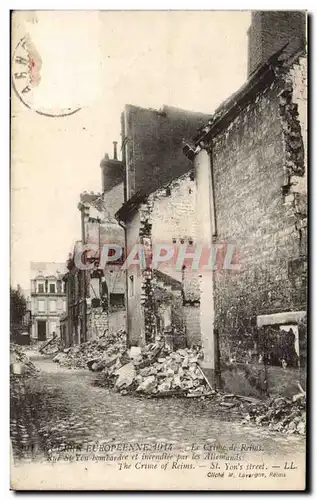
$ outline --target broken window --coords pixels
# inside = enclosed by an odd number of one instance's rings
[[[273,325],[265,327],[263,335],[261,333],[260,348],[261,353],[260,357],[264,363],[270,366],[281,366],[284,368],[299,368],[299,345],[298,326],[294,324],[287,324],[283,325]]]
[[[115,309],[120,309],[124,308],[125,305],[124,294],[120,293],[110,293],[110,305],[113,311]]]

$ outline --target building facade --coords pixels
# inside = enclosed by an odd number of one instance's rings
[[[31,262],[30,266],[31,280],[30,294],[31,298],[32,331],[31,334],[32,338],[39,341],[43,341],[55,335],[60,336],[60,317],[66,310],[66,293],[65,284],[62,279],[65,272],[65,264],[52,262]]]
[[[190,123],[197,130],[188,138],[182,125],[185,114],[172,110],[172,120],[168,122],[168,107],[155,116],[154,111],[127,107],[124,114],[125,188],[126,200],[116,216],[126,229],[126,246],[129,251],[135,243],[142,243],[151,255],[155,242],[212,248],[223,256],[215,259],[215,266],[212,272],[202,266],[196,275],[188,275],[188,266],[183,266],[179,276],[175,276],[175,266],[167,268],[157,277],[149,265],[139,276],[133,266],[127,269],[127,306],[129,339],[134,344],[152,342],[158,331],[171,323],[172,310],[176,324],[177,312],[183,310],[178,328],[197,337],[195,331],[199,329],[204,355],[202,366],[211,383],[233,392],[260,395],[282,390],[297,391],[298,381],[305,385],[306,361],[307,246],[307,59],[305,52],[306,22],[304,13],[263,11],[253,14],[249,35],[249,77],[246,83],[199,126],[202,114]],[[176,282],[180,284],[182,303],[171,300],[169,293],[159,295],[158,288],[177,289]],[[186,317],[184,307],[189,297],[199,313],[199,321],[191,314],[185,328]],[[229,246],[234,252],[228,262],[223,258]],[[181,147],[188,161],[183,164],[179,155]],[[186,203],[181,193],[183,186],[187,190]],[[181,116],[179,127],[172,121]]]

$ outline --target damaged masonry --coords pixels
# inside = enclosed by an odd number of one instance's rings
[[[127,349],[138,349],[139,356],[147,356],[147,349],[164,349],[159,362],[154,354],[151,366],[138,369],[136,364],[116,360],[112,366],[107,366],[111,359],[101,363],[107,379],[119,378],[113,384],[117,390],[161,394],[184,393],[188,395],[207,394],[215,390],[259,398],[277,395],[292,396],[298,392],[298,385],[305,387],[306,359],[306,269],[307,265],[306,232],[307,227],[305,178],[306,172],[306,130],[305,101],[306,56],[302,49],[290,54],[284,45],[254,69],[245,85],[216,110],[212,117],[166,107],[159,111],[126,106],[122,120],[122,163],[117,160],[116,143],[113,160],[105,159],[102,163],[104,193],[93,201],[94,195],[85,195],[93,209],[87,208],[86,252],[78,251],[83,264],[89,265],[90,271],[76,271],[96,282],[95,289],[108,290],[104,299],[108,304],[112,291],[105,273],[116,272],[115,280],[123,280],[126,316],[117,327],[127,331]],[[191,256],[198,246],[217,250],[225,245],[235,249],[238,265],[217,267],[212,273],[207,265],[193,269]],[[115,242],[108,225],[103,239],[101,230],[106,211],[102,204],[107,205],[107,215],[120,238]],[[162,258],[159,266],[152,265],[164,244],[173,258]],[[150,132],[158,127],[165,140],[158,143]],[[99,313],[109,322],[113,314],[109,305]],[[115,191],[117,195],[115,204],[106,203]],[[114,333],[105,322],[104,332]],[[186,376],[187,362],[192,367]],[[118,210],[109,213],[116,203]],[[124,250],[116,255],[116,247]]]

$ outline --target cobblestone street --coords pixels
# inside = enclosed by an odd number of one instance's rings
[[[32,359],[41,371],[37,377],[28,379],[26,383],[16,388],[20,396],[12,399],[11,434],[15,459],[43,457],[54,447],[81,445],[98,442],[103,443],[120,442],[137,443],[166,442],[181,450],[189,448],[193,443],[232,442],[246,442],[261,446],[267,455],[276,453],[277,447],[280,453],[291,456],[305,451],[304,437],[273,433],[253,425],[240,425],[240,418],[229,409],[215,409],[211,400],[183,399],[149,399],[132,396],[122,396],[111,390],[100,387],[96,384],[96,374],[84,370],[74,371],[61,368],[49,358],[33,355]]]

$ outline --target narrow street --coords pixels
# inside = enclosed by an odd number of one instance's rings
[[[266,455],[275,455],[278,448],[280,455],[292,456],[305,452],[305,437],[275,433],[254,425],[240,425],[241,418],[228,408],[221,410],[214,408],[211,400],[156,398],[148,399],[143,397],[123,396],[96,384],[96,379],[101,376],[85,370],[67,370],[52,362],[51,358],[33,354],[32,360],[41,371],[37,377],[31,378],[15,387],[12,394],[11,435],[15,460],[46,457],[54,447],[85,445],[92,443],[108,443],[115,442],[172,443],[175,448],[181,450],[189,449],[193,443],[232,442],[246,442],[261,446]],[[15,390],[19,393],[18,398],[14,397]]]

